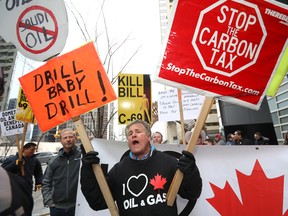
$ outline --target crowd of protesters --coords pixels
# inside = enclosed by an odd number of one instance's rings
[[[253,134],[253,139],[251,139],[247,138],[241,130],[237,130],[233,133],[229,133],[226,137],[223,135],[219,133],[211,136],[206,133],[201,132],[197,141],[196,145],[273,145],[273,144],[269,138],[265,136],[263,136],[261,132],[257,131]],[[186,143],[187,145],[192,135],[192,131],[187,131],[185,135]],[[287,132],[284,137],[284,143],[282,144],[287,145],[288,143],[288,132]]]

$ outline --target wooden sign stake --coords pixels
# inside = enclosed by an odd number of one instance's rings
[[[181,89],[178,89],[178,98],[179,106],[180,118],[181,126],[182,140],[182,144],[186,144],[185,138],[185,134],[184,119],[183,108],[182,97],[182,93]]]
[[[192,134],[188,144],[186,148],[187,151],[192,152],[197,142],[197,140],[205,122],[208,115],[210,111],[214,101],[214,99],[209,97],[205,97],[201,111],[201,112],[197,120]],[[173,206],[174,203],[183,178],[183,174],[178,168],[175,174],[171,185],[167,194],[167,205],[172,206]]]
[[[98,164],[93,164],[93,170],[101,190],[109,210],[111,215],[114,216],[119,216],[119,213],[112,195],[108,185],[104,174],[103,173],[101,166]],[[74,125],[75,125],[79,134],[84,148],[86,152],[94,151],[93,147],[88,137],[84,126],[80,117],[79,116],[73,118]]]
[[[22,160],[23,147],[24,147],[25,138],[27,130],[28,123],[24,123],[24,127],[22,136],[21,143],[19,141],[19,137],[17,133],[16,136],[16,143],[18,151],[18,159],[21,160]],[[24,176],[25,176],[24,164],[22,164],[21,167],[21,175]]]

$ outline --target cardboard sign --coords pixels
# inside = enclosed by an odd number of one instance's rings
[[[33,113],[31,106],[30,106],[22,88],[20,87],[19,91],[17,104],[16,109],[16,120],[21,121],[27,123],[37,124],[36,123],[36,119]]]
[[[0,113],[1,132],[1,136],[9,136],[23,133],[24,125],[24,123],[19,121],[16,121],[15,119],[16,109],[11,109],[13,110],[8,110],[1,112]]]
[[[159,121],[171,121],[180,120],[180,113],[179,108],[178,93],[177,89],[169,89],[171,90],[163,91],[159,91],[158,94],[158,113]],[[201,95],[196,94],[186,91],[182,91],[182,107],[184,118],[185,120],[192,119],[197,119],[201,110],[205,97]]]
[[[14,0],[8,0],[4,1],[0,1],[0,36],[7,42],[12,42],[23,55],[31,59],[39,61],[44,61],[58,54],[63,50],[68,33],[68,20],[65,5],[63,0],[51,0],[47,1],[43,0],[18,1]]]
[[[118,124],[126,124],[137,119],[143,120],[149,123],[151,122],[151,83],[149,75],[141,74],[120,74],[118,77]]]
[[[18,79],[21,84],[42,132],[44,132],[62,123],[93,109],[104,105],[116,99],[115,93],[99,58],[92,42],[91,42],[71,52],[56,58],[49,60],[46,64]]]
[[[219,99],[251,108],[258,109],[270,83],[286,47],[288,43],[287,36],[288,38],[288,9],[286,5],[272,1],[249,0],[251,1],[209,0],[200,2],[195,0],[179,0],[174,2],[174,9],[171,14],[171,29],[166,46],[163,52],[162,61],[155,81],[175,87],[193,91],[211,97],[219,97]]]

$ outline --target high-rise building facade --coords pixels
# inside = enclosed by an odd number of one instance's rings
[[[279,144],[283,144],[284,140],[284,136],[288,131],[288,74],[287,72],[285,76],[275,97],[271,98],[268,98],[268,102],[270,109],[272,120],[273,120],[274,128],[277,138],[277,140]]]
[[[13,71],[15,63],[17,52],[16,47],[11,43],[6,43],[0,36],[0,65],[1,71],[0,69],[1,76],[3,76],[4,83],[1,83],[2,86],[4,91],[2,95],[1,97],[0,95],[0,111],[2,111],[6,110],[8,105],[7,103],[9,98],[8,98],[10,90],[10,84],[12,79]]]

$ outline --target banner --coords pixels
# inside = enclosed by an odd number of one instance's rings
[[[151,83],[149,75],[141,74],[119,74],[118,79],[118,124],[123,125],[127,124],[132,121],[138,119],[143,120],[151,124],[151,109],[152,105],[151,100],[152,95],[151,94]]]
[[[27,123],[37,124],[36,123],[36,119],[32,111],[32,110],[31,106],[30,106],[22,88],[21,87],[19,88],[18,99],[16,109],[16,120],[21,121]]]
[[[42,132],[44,132],[60,124],[84,113],[106,104],[116,99],[115,93],[99,58],[95,49],[94,44],[91,42],[66,54],[50,60],[46,64],[31,72],[19,78],[21,84]]]
[[[158,94],[158,115],[159,121],[171,121],[180,120],[180,115],[178,97],[178,90],[176,89],[169,89],[171,90],[163,91],[159,91]],[[185,121],[186,120],[193,119],[197,119],[201,110],[205,97],[201,95],[199,95],[186,91],[182,91],[182,108]]]
[[[221,0],[223,1],[211,0],[204,1],[188,0],[175,0],[173,3],[173,8],[170,14],[170,33],[162,53],[162,60],[159,66],[159,70],[156,74],[155,81],[166,85],[170,85],[174,87],[192,91],[212,98],[216,97],[221,100],[226,101],[250,108],[258,110],[264,97],[288,45],[288,27],[287,23],[288,11],[287,5],[282,4],[276,1],[263,1],[257,0],[243,1]]]
[[[16,113],[16,109],[10,109],[12,110],[8,110],[1,112],[0,113],[1,132],[1,136],[9,136],[17,134],[22,134],[23,132],[24,127],[24,123],[19,121],[16,121],[15,118]]]
[[[189,215],[194,216],[254,216],[258,215],[281,216],[288,216],[288,157],[288,147],[282,145],[274,146],[215,146],[196,146],[193,154],[196,159],[196,163],[200,171],[203,183],[202,192],[193,210]],[[108,164],[108,170],[110,170],[114,164],[118,162],[121,158],[128,150],[127,142],[110,141],[101,139],[93,139],[92,143],[94,147],[99,153],[101,164]],[[79,184],[76,207],[76,215],[92,216],[97,215],[106,216],[110,215],[109,210],[93,211],[88,205],[82,193]],[[172,144],[155,144],[156,149],[170,154],[174,153],[179,154],[186,148],[186,145]],[[187,201],[178,196],[177,198],[178,212],[180,213],[187,203]]]

